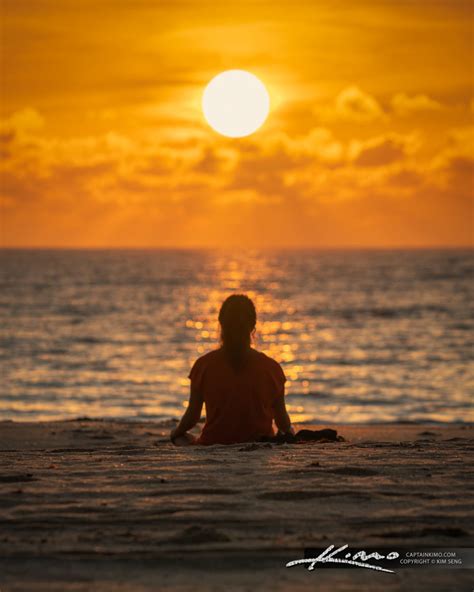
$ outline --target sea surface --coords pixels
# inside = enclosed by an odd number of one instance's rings
[[[189,388],[188,372],[195,358],[218,346],[217,312],[224,298],[233,293],[246,293],[254,299],[259,314],[255,346],[281,362],[287,377],[287,405],[294,422],[348,423],[409,421],[456,422],[473,421],[473,251],[461,250],[206,251],[201,250],[1,250],[0,255],[0,360],[1,368],[0,419],[35,420],[82,417],[113,417],[158,420],[180,416],[187,400]]]

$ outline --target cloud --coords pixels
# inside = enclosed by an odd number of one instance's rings
[[[437,159],[435,166],[432,170],[432,183],[437,186],[458,196],[469,200],[470,204],[470,216],[472,220],[473,208],[474,168],[474,158],[469,156],[449,154],[446,154],[442,157]]]
[[[297,152],[300,151],[309,155],[313,155],[318,161],[334,165],[340,163],[344,157],[344,146],[335,136],[331,129],[324,127],[315,127],[309,131],[308,135],[297,137],[293,143],[293,150]]]
[[[394,113],[401,117],[424,112],[435,111],[440,111],[443,107],[440,103],[432,99],[424,94],[420,94],[409,96],[404,93],[398,93],[391,99],[391,106]]]
[[[297,195],[308,195],[314,187],[331,169],[341,167],[345,160],[345,150],[343,145],[334,135],[330,129],[323,127],[315,127],[306,134],[295,136],[290,136],[282,132],[268,135],[259,142],[250,139],[239,145],[240,147],[235,153],[234,163],[229,181],[225,187],[229,190],[251,192],[257,199],[264,200],[283,199]]]
[[[473,188],[474,186],[474,159],[466,157],[459,156],[451,159],[447,164],[447,171],[451,180],[457,178],[464,182],[467,182],[468,187]]]
[[[407,136],[391,133],[383,136],[372,138],[363,142],[357,141],[352,142],[350,149],[353,165],[361,167],[378,167],[391,164],[395,162],[403,160],[408,154],[416,150],[417,146],[415,135]]]
[[[43,129],[45,122],[43,117],[34,109],[30,108],[26,108],[15,112],[9,117],[0,121],[0,132],[2,136],[5,134],[22,135],[34,132],[37,132]]]
[[[429,170],[434,180],[438,185],[446,187],[451,187],[454,191],[472,194],[474,183],[474,178],[472,172],[472,165],[474,161],[474,126],[465,126],[450,130],[445,143],[439,151],[431,160]]]
[[[420,171],[405,167],[401,167],[394,171],[389,174],[386,181],[389,186],[393,186],[397,188],[397,191],[400,188],[404,188],[413,189],[418,187],[422,183],[423,179],[422,173]]]
[[[346,88],[339,93],[335,100],[335,113],[340,119],[363,123],[382,119],[385,115],[383,110],[377,100],[369,94],[363,91],[358,87],[354,85]]]
[[[0,157],[2,161],[10,159],[14,154],[18,152],[18,147],[22,146],[24,150],[28,149],[32,137],[44,128],[45,122],[42,116],[35,109],[29,108],[13,112],[10,117],[0,120]]]
[[[474,156],[474,125],[452,128],[449,132],[446,145],[446,151],[451,155],[461,155]]]
[[[214,175],[220,172],[224,168],[225,160],[224,156],[210,146],[206,146],[203,150],[201,155],[196,163],[192,167],[194,171],[208,175]]]
[[[286,193],[293,184],[288,178],[292,171],[300,170],[309,163],[310,157],[301,153],[292,153],[284,142],[280,142],[270,147],[260,148],[255,146],[238,153],[235,165],[226,188],[232,190],[241,190],[250,191],[255,195],[266,196],[271,199]]]
[[[337,244],[341,241],[364,244],[396,244],[400,237],[413,243],[417,233],[403,230],[403,216],[412,216],[408,227],[417,230],[431,245],[438,234],[447,244],[458,237],[452,228],[461,228],[460,239],[464,240],[468,210],[468,189],[472,183],[473,161],[470,152],[474,131],[470,126],[453,128],[436,154],[434,145],[428,144],[420,151],[419,133],[403,134],[394,131],[366,137],[372,127],[359,128],[360,139],[349,139],[354,127],[317,126],[299,134],[269,129],[237,142],[211,134],[191,137],[182,142],[161,139],[148,129],[133,135],[112,129],[99,134],[65,138],[50,136],[42,115],[33,110],[28,114],[13,114],[1,128],[0,140],[10,153],[3,163],[2,198],[8,231],[4,244],[79,244],[194,245],[226,244],[239,234],[255,244]],[[397,216],[396,228],[392,231],[386,220]],[[449,215],[451,229],[443,230],[442,220]],[[426,225],[435,227],[424,235],[423,216]],[[281,237],[282,226],[288,229],[288,236]],[[436,213],[430,214],[431,204],[436,205]],[[454,214],[449,212],[455,201]]]

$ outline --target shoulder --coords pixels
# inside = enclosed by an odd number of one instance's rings
[[[188,375],[188,378],[198,387],[206,374],[209,368],[213,366],[215,361],[220,360],[222,354],[220,349],[216,349],[218,350],[213,350],[201,356],[194,362]]]
[[[208,352],[197,358],[193,365],[193,368],[202,368],[213,362],[216,359],[220,357],[221,351],[220,349],[216,349]]]
[[[256,350],[253,350],[255,355],[256,355],[260,362],[260,363],[268,365],[270,367],[281,367],[279,363],[273,358],[264,353],[264,352]]]
[[[266,367],[270,372],[270,373],[278,379],[284,382],[287,381],[283,370],[280,364],[274,359],[262,352],[254,350],[258,358],[260,363]]]

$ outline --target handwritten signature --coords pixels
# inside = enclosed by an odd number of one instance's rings
[[[399,558],[399,553],[393,551],[385,556],[375,552],[368,555],[365,551],[359,551],[353,554],[347,553],[343,558],[335,556],[349,547],[346,544],[334,550],[335,545],[331,545],[324,550],[319,556],[315,558],[299,559],[291,561],[286,564],[286,568],[308,564],[307,570],[314,570],[317,563],[328,563],[345,564],[390,573],[396,573],[392,570],[383,568],[366,562],[370,560],[379,560],[383,559],[392,560]]]

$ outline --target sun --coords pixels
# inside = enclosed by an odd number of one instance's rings
[[[202,107],[205,119],[213,129],[224,136],[236,138],[250,135],[262,126],[268,116],[270,105],[270,100],[268,92],[265,86],[255,75],[243,70],[227,70],[217,75],[209,82],[204,91],[202,101]]]

